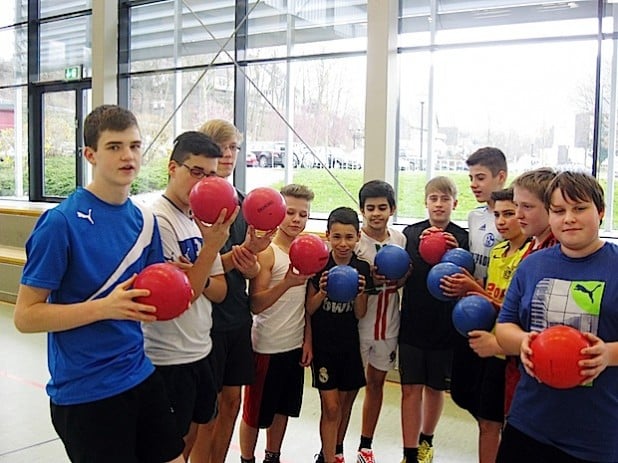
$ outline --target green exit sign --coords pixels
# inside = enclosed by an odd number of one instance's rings
[[[65,80],[78,80],[82,79],[82,67],[81,65],[79,66],[73,66],[65,68],[64,72]]]

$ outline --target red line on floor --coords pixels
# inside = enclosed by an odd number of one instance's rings
[[[0,370],[0,376],[25,384],[41,389],[45,389],[45,385],[32,380],[31,380],[14,375],[6,371],[2,370]]]

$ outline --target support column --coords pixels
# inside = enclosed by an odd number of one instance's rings
[[[112,1],[94,0],[92,4],[92,29],[91,33],[92,43],[92,108],[104,104],[116,104],[118,100],[117,78],[118,64],[117,58],[118,54],[118,3]]]
[[[375,179],[382,179],[394,185],[395,169],[395,143],[397,118],[398,82],[399,76],[397,60],[397,38],[398,0],[368,0],[367,10],[368,20],[367,70],[366,89],[364,176],[364,182]]]

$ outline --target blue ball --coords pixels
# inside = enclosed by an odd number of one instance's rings
[[[462,248],[454,248],[447,251],[442,258],[440,262],[451,262],[459,266],[464,268],[470,272],[470,273],[474,273],[475,264],[473,256],[471,252]]]
[[[409,269],[410,259],[407,251],[402,247],[394,244],[390,244],[382,247],[377,253],[375,257],[374,262],[377,268],[376,270],[378,274],[385,276],[389,280],[397,280],[403,277]]]
[[[348,265],[337,265],[329,270],[326,288],[328,298],[335,302],[350,302],[357,296],[359,287],[359,275],[356,269]]]
[[[440,288],[440,281],[443,277],[452,275],[457,273],[461,273],[460,267],[450,262],[445,262],[437,264],[431,268],[427,276],[427,287],[431,295],[435,298],[441,301],[451,301],[453,298],[445,296]]]
[[[462,336],[467,337],[469,332],[475,330],[492,331],[497,317],[497,313],[491,302],[484,297],[476,295],[471,295],[460,299],[455,306],[452,313],[452,321],[455,328]]]

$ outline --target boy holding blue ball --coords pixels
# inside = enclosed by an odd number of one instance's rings
[[[363,404],[361,434],[356,463],[374,463],[372,443],[383,401],[383,390],[387,372],[395,368],[400,320],[400,295],[398,289],[404,284],[407,274],[398,280],[389,280],[383,275],[379,275],[380,269],[375,268],[373,277],[376,287],[368,293],[367,314],[358,322],[361,353],[365,368],[366,382],[365,396]],[[376,254],[387,245],[395,245],[405,248],[406,238],[401,232],[389,227],[389,220],[396,211],[395,192],[390,184],[381,180],[371,180],[363,185],[359,191],[359,205],[363,220],[359,242],[355,248],[359,257],[372,264],[377,263]],[[406,258],[406,251],[400,250]],[[406,260],[404,270],[408,270]]]
[[[468,247],[468,232],[450,221],[452,210],[457,206],[457,189],[452,180],[443,176],[432,178],[425,186],[425,202],[429,217],[428,219],[406,227],[403,232],[407,240],[406,248],[411,258],[413,269],[405,284],[403,293],[399,342],[399,367],[402,391],[402,420],[404,463],[432,462],[433,454],[433,436],[443,409],[445,391],[449,389],[454,339],[458,336],[452,325],[451,317],[454,301],[445,302],[436,299],[429,292],[426,281],[431,266],[422,259],[419,253],[420,240],[432,232],[444,232],[449,248]]]
[[[354,250],[360,236],[360,226],[357,213],[349,207],[340,207],[333,210],[328,217],[326,235],[331,248],[329,259],[324,271],[311,279],[307,289],[306,311],[311,315],[311,322],[313,346],[313,359],[312,364],[313,386],[319,390],[321,403],[320,432],[322,449],[315,462],[321,463],[344,463],[343,442],[349,421],[351,410],[359,388],[365,386],[365,379],[359,343],[358,320],[364,316],[367,310],[367,295],[364,288],[371,281],[370,266],[366,261],[359,259]],[[328,274],[330,269],[343,265],[349,265],[358,271],[357,293],[354,299],[344,302],[337,302],[335,295],[328,294]]]
[[[478,361],[469,366],[469,375],[459,377],[457,386],[471,392],[467,396],[466,408],[478,421],[480,430],[479,443],[479,453],[485,461],[494,462],[497,452],[504,420],[505,377],[506,361],[503,350],[498,343],[495,334],[488,330],[476,329],[467,333],[467,341],[471,350],[478,356]],[[446,285],[457,294],[479,294],[490,300],[499,311],[514,272],[527,252],[530,242],[518,222],[517,207],[513,200],[513,190],[509,188],[491,193],[496,230],[505,239],[490,250],[485,288],[481,287],[476,280],[469,275],[461,273],[444,278]]]

